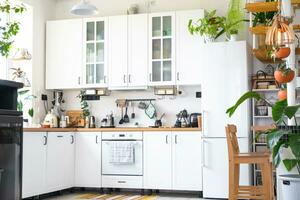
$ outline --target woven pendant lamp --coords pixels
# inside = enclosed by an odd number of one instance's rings
[[[275,15],[275,17],[272,26],[267,30],[265,43],[268,45],[277,46],[283,46],[285,45],[294,43],[295,39],[295,34],[293,30],[293,28],[291,28],[281,15],[281,9],[276,17]],[[278,1],[279,5],[281,5],[281,1]]]

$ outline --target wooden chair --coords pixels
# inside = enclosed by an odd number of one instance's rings
[[[237,137],[236,135],[237,129],[235,125],[228,125],[226,128],[226,133],[228,146],[229,160],[229,200],[246,199],[251,199],[272,200],[274,199],[273,180],[272,168],[272,164],[270,160],[270,153],[260,153],[256,152],[250,153],[240,153],[239,148]],[[256,164],[261,167],[262,181],[262,186],[242,186],[239,184],[239,180],[240,164]]]

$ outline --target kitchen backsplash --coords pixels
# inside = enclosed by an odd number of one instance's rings
[[[190,113],[201,112],[201,98],[196,98],[196,92],[201,91],[201,86],[186,86],[184,87],[180,87],[179,90],[184,92],[181,95],[161,98],[161,96],[154,95],[153,89],[151,89],[140,91],[112,91],[110,96],[106,96],[102,97],[99,101],[88,101],[90,108],[91,114],[96,117],[96,125],[99,127],[101,119],[106,117],[107,114],[113,113],[115,117],[115,122],[116,126],[120,126],[119,121],[121,117],[121,109],[116,106],[116,99],[128,99],[151,98],[158,99],[153,102],[157,110],[158,118],[164,113],[166,114],[162,120],[164,126],[174,126],[176,119],[176,115],[180,110],[186,109]],[[133,119],[130,118],[130,123],[121,126],[132,127],[137,121],[140,127],[144,127],[153,126],[156,119],[149,119],[144,110],[138,108],[138,102],[134,102],[134,111],[137,116]],[[75,97],[79,94],[79,90],[72,90],[70,91],[64,91],[64,97],[65,103],[63,104],[63,108],[69,110],[79,110],[80,106],[79,99]],[[133,111],[133,107],[128,107],[128,115],[130,116]],[[125,108],[124,111],[125,114]]]

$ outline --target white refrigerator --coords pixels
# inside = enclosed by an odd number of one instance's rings
[[[228,198],[228,153],[225,129],[226,124],[233,124],[237,125],[238,130],[237,134],[241,152],[249,152],[250,116],[251,115],[249,103],[244,103],[236,112],[232,118],[227,117],[226,110],[235,103],[240,96],[249,90],[249,77],[251,62],[247,49],[247,45],[245,41],[237,42],[218,42],[203,45],[203,52],[201,53],[204,61],[201,67],[201,86],[202,96],[201,103],[203,124],[202,131],[202,148],[203,153],[202,157],[203,183],[203,196],[206,198]],[[245,165],[241,167],[240,178],[241,184],[249,185],[250,181],[250,167]]]

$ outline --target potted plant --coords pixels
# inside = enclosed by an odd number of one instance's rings
[[[225,17],[217,16],[216,14],[216,10],[214,10],[210,12],[205,11],[205,15],[204,18],[201,18],[195,22],[194,23],[191,19],[188,24],[188,29],[191,34],[199,34],[204,37],[205,42],[212,42],[224,33],[225,23],[226,19]]]
[[[290,82],[294,79],[295,73],[295,71],[290,68],[287,67],[285,62],[283,63],[279,63],[277,70],[274,72],[274,76],[276,81],[281,84]]]
[[[0,28],[0,54],[5,57],[8,57],[13,45],[14,39],[15,36],[19,33],[20,27],[20,23],[15,21],[10,21],[6,23],[1,23]],[[8,0],[3,1],[5,2],[0,3],[0,11],[4,16],[7,15],[13,14],[14,15],[22,14],[26,9],[27,8],[23,5],[25,4],[16,5],[12,5],[10,1]]]
[[[227,40],[232,41],[236,41],[237,39],[237,35],[239,31],[242,27],[242,22],[245,21],[244,18],[244,14],[242,6],[242,1],[240,0],[230,0],[229,5],[229,6],[226,18],[225,29]]]
[[[9,69],[13,70],[12,76],[12,80],[18,82],[25,83],[25,77],[26,73],[22,70],[20,69],[22,68],[11,68]]]
[[[274,128],[266,131],[267,137],[267,143],[268,147],[272,153],[273,165],[277,168],[282,161],[284,166],[287,171],[291,171],[292,169],[296,168],[299,174],[287,175],[283,175],[279,178],[281,179],[284,199],[292,200],[296,200],[300,197],[295,195],[295,190],[291,191],[288,185],[293,184],[293,186],[296,190],[300,189],[300,126],[297,125],[296,116],[297,111],[300,107],[300,105],[292,106],[288,106],[286,99],[277,101],[273,104],[263,97],[258,93],[249,91],[245,93],[235,104],[235,105],[229,108],[226,112],[230,117],[234,114],[235,110],[244,102],[248,99],[262,100],[272,108],[272,118],[275,123]],[[290,149],[292,156],[291,158],[283,158],[281,152],[284,149]],[[284,121],[287,119],[294,120],[296,125],[297,126],[290,126]]]
[[[85,101],[86,92],[85,90],[81,90],[78,96],[76,96],[80,99],[80,103],[82,112],[82,117],[80,121],[80,126],[85,126],[87,122],[88,123],[85,119],[90,116],[90,113],[89,106],[86,100]]]

